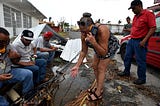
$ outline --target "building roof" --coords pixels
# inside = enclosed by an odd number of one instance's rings
[[[34,6],[27,0],[0,0],[2,3],[5,3],[10,5],[22,11],[23,12],[33,16],[34,17],[38,19],[46,19],[47,17],[43,14]]]

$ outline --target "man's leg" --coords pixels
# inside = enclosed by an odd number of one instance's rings
[[[26,66],[22,68],[27,69],[28,69],[32,71],[33,75],[33,80],[34,84],[38,84],[40,82],[39,79],[39,67],[35,65],[31,66]]]
[[[144,82],[145,84],[146,80],[146,55],[147,51],[146,47],[144,48],[145,47],[140,47],[139,44],[141,40],[136,40],[134,41],[135,43],[134,47],[135,51],[136,61],[138,66],[137,75],[138,75],[138,79]]]
[[[43,59],[48,60],[49,58],[49,53],[47,52],[43,52],[37,51],[37,58],[39,59]]]
[[[128,44],[127,44],[125,57],[124,62],[125,70],[123,71],[127,74],[130,74],[130,69],[133,56],[134,52],[133,50],[133,46],[134,44],[132,39],[130,40],[129,40]]]
[[[2,96],[0,94],[0,106],[9,106],[9,104],[7,100]]]
[[[55,55],[55,51],[51,52],[49,52],[49,57],[47,61],[47,64],[50,64],[53,60]]]
[[[44,80],[46,75],[46,67],[47,63],[45,59],[36,59],[35,61],[37,66],[39,67],[39,80],[40,82]]]
[[[118,73],[119,76],[129,76],[130,74],[130,69],[133,56],[134,52],[133,49],[133,45],[134,45],[132,40],[133,39],[129,40],[127,46],[126,47],[126,51],[124,60],[124,64],[125,68],[123,72]]]
[[[33,75],[31,71],[27,69],[19,68],[13,68],[11,71],[11,73],[13,76],[11,79],[6,82],[11,83],[21,82],[23,86],[23,88],[22,92],[25,93],[26,93],[34,87],[33,82]]]

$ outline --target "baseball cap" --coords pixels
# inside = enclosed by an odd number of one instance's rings
[[[22,35],[25,39],[30,40],[34,40],[33,36],[34,36],[33,32],[29,30],[24,30],[22,33]]]
[[[47,32],[46,32],[42,35],[45,37],[52,37],[53,35],[53,33],[49,31]]]
[[[133,0],[131,3],[130,8],[129,6],[128,10],[133,8],[138,5],[142,5],[142,1],[140,0]]]

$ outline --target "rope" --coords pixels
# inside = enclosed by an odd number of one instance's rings
[[[87,94],[82,100],[80,104],[80,106],[84,106],[83,105],[85,101],[88,96]]]
[[[80,106],[82,106],[83,105],[85,101],[88,96],[87,94],[82,100],[80,104]],[[96,78],[90,88],[91,89],[93,89],[96,83]]]

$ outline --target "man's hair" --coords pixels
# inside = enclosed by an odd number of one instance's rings
[[[126,19],[130,19],[129,15]]]
[[[4,33],[2,34],[9,36],[10,35],[8,31],[5,29],[1,27],[0,28],[0,33]]]

